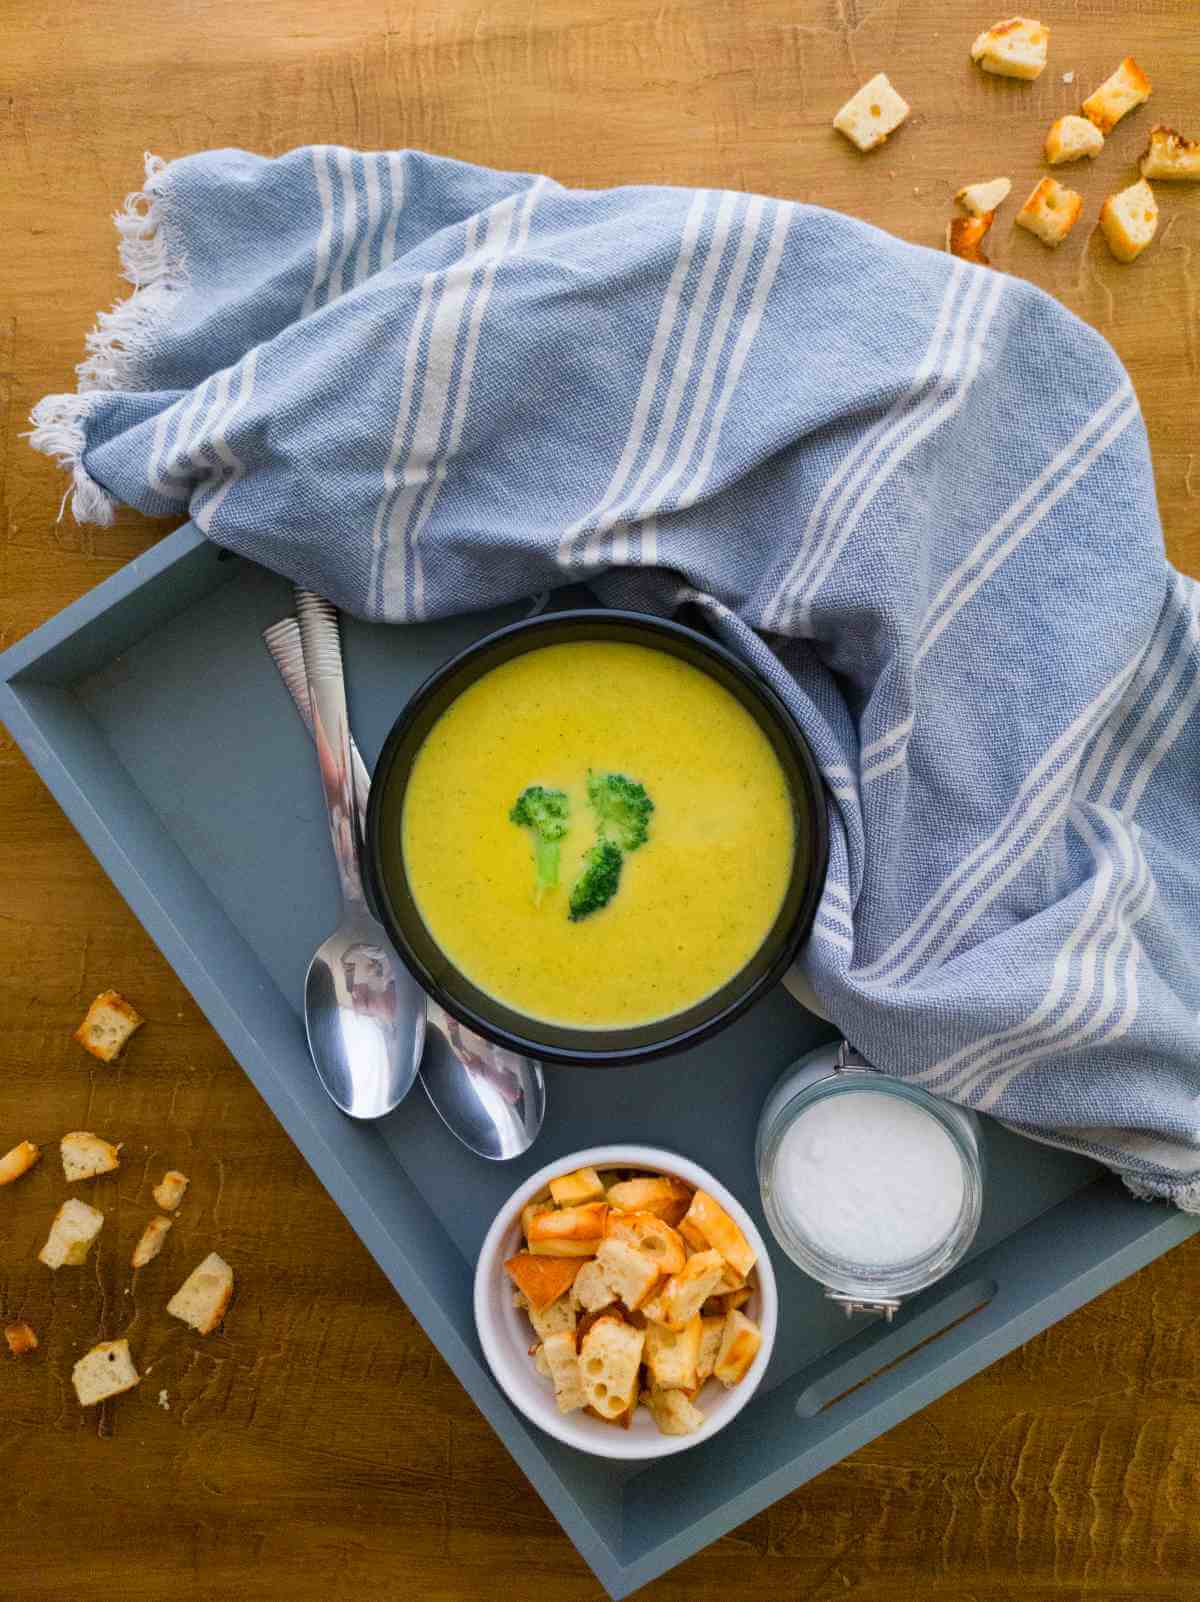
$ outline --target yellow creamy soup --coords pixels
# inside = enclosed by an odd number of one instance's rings
[[[790,877],[794,846],[793,813],[785,776],[765,735],[738,701],[705,673],[661,651],[622,643],[584,642],[537,648],[489,672],[459,697],[434,725],[415,759],[406,794],[402,828],[406,871],[419,911],[433,939],[468,978],[498,1000],[531,1017],[578,1027],[626,1027],[675,1014],[718,989],[753,956],[774,923]],[[570,897],[598,837],[588,790],[588,773],[623,775],[641,784],[653,803],[645,842],[622,854],[618,888],[604,907],[572,922]],[[509,818],[516,799],[532,784],[565,792],[568,826],[558,846],[558,886],[537,892],[533,833]]]

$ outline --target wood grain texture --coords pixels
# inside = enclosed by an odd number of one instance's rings
[[[1193,0],[1074,0],[1052,13],[1051,66],[1034,86],[986,78],[968,66],[968,43],[1000,8],[958,0],[302,0],[77,0],[69,8],[7,0],[0,82],[0,640],[9,643],[144,549],[165,527],[128,513],[109,531],[56,523],[61,477],[16,437],[35,398],[67,387],[93,313],[120,293],[108,214],[139,178],[143,149],[169,156],[230,143],[273,154],[313,139],[373,147],[412,145],[590,186],[647,181],[744,187],[828,204],[935,247],[961,183],[1009,173],[1015,196],[988,241],[995,263],[1042,285],[1111,339],[1134,377],[1154,452],[1167,548],[1183,569],[1200,574],[1200,445],[1194,420],[1200,368],[1200,191],[1162,185],[1160,240],[1133,268],[1116,266],[1093,229],[1101,195],[1130,181],[1149,123],[1158,117],[1200,134],[1200,32]],[[43,1340],[32,1359],[0,1359],[0,1429],[8,1481],[0,1505],[0,1596],[126,1602],[280,1602],[594,1601],[599,1588],[2,730],[0,734],[0,1147],[84,1126],[126,1143],[122,1169],[94,1187],[109,1219],[89,1267],[52,1276],[32,1261],[63,1188],[54,1150],[30,1177],[0,1195],[0,1318],[27,1317]],[[1200,1598],[1200,1335],[1194,1315],[1200,1240],[1191,1241],[646,1590],[653,1601],[1060,1602]],[[1085,220],[1057,254],[1010,226],[1015,206],[1038,177],[1041,136],[1129,51],[1153,77],[1155,100],[1116,129],[1100,162],[1060,174],[1087,196]],[[882,151],[863,159],[829,130],[831,114],[864,78],[883,67],[915,108],[912,120]],[[237,1265],[240,1291],[225,1330],[203,1342],[161,1315],[166,1296],[213,1245]],[[139,1391],[82,1415],[68,1386],[70,1364],[93,1340],[128,1331],[147,1377]],[[92,994],[113,983],[151,1020],[116,1071],[87,1059],[69,1037]],[[130,1285],[127,1257],[151,1209],[150,1187],[173,1164],[194,1181],[163,1255]]]

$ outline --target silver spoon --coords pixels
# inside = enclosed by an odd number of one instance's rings
[[[427,999],[428,1029],[419,1074],[433,1107],[452,1134],[479,1156],[492,1160],[507,1160],[526,1152],[541,1129],[546,1105],[544,1074],[540,1063],[493,1045],[449,1016],[437,1003]],[[303,723],[313,733],[299,625],[289,617],[264,631],[264,640]],[[370,782],[368,771],[351,736],[351,768],[359,827],[365,814]]]
[[[313,592],[297,589],[296,596],[315,744],[343,900],[342,923],[313,955],[305,982],[305,1017],[310,1050],[321,1082],[335,1105],[352,1118],[377,1118],[395,1109],[413,1085],[424,1043],[426,1015],[421,992],[390,945],[386,933],[367,907],[360,870],[358,825],[352,775],[349,726],[336,608]]]

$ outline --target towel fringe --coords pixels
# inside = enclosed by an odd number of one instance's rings
[[[98,315],[96,326],[86,337],[87,357],[77,368],[80,392],[146,389],[145,362],[157,333],[169,316],[172,298],[187,284],[186,262],[170,227],[166,163],[162,158],[146,153],[143,189],[130,193],[113,220],[119,236],[118,250],[123,276],[136,287],[133,294]]]
[[[83,464],[85,443],[84,422],[94,403],[94,395],[85,393],[52,395],[44,398],[35,405],[29,418],[34,428],[26,435],[33,449],[53,458],[59,467],[71,474],[72,484],[64,495],[59,512],[60,522],[69,498],[75,522],[109,526],[114,522],[116,505],[113,499],[90,475]]]
[[[1163,1186],[1156,1188],[1130,1175],[1123,1175],[1124,1182],[1133,1195],[1146,1201],[1166,1200],[1187,1214],[1200,1215],[1200,1181],[1194,1181],[1176,1189]]]

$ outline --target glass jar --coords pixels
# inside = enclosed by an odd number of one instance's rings
[[[823,1286],[828,1297],[852,1312],[880,1312],[890,1319],[906,1297],[916,1294],[944,1276],[963,1258],[977,1232],[982,1208],[984,1162],[979,1123],[974,1113],[932,1095],[921,1088],[877,1072],[844,1041],[817,1048],[789,1068],[772,1089],[760,1117],[756,1149],[758,1175],[766,1219],[778,1243],[793,1262]],[[899,1100],[930,1115],[950,1141],[962,1165],[962,1195],[956,1218],[941,1237],[918,1254],[883,1262],[860,1261],[822,1247],[790,1206],[782,1184],[781,1151],[786,1133],[820,1101],[853,1091],[867,1092]]]

